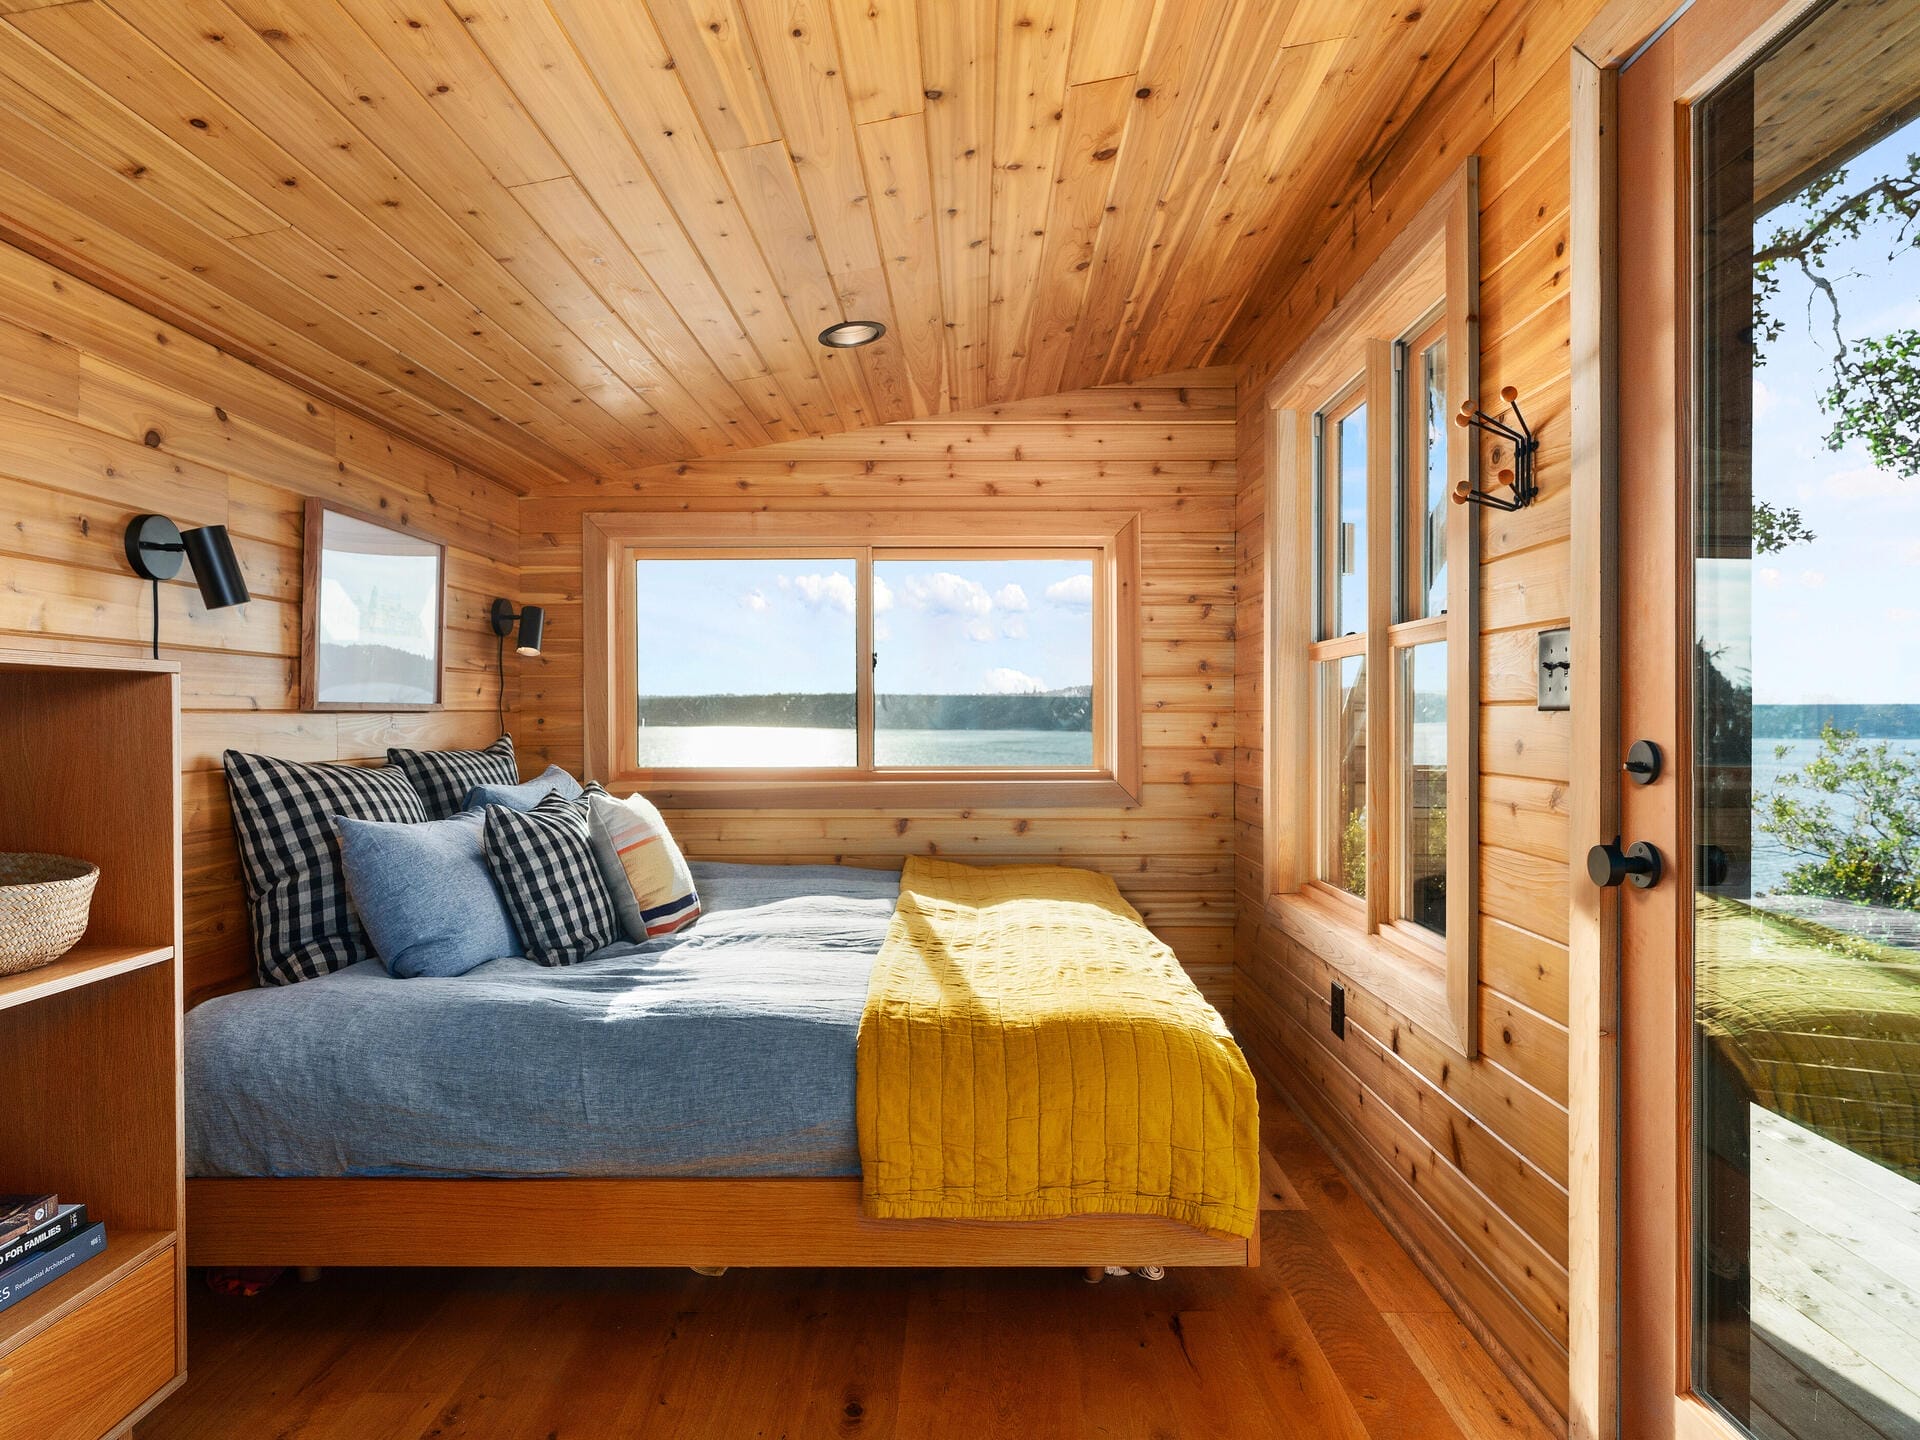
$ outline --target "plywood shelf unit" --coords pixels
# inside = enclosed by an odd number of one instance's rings
[[[113,978],[150,965],[167,963],[176,956],[174,946],[81,945],[54,963],[25,973],[0,977],[0,1010],[46,998],[58,993]]]
[[[5,1366],[5,1357],[21,1345],[34,1339],[179,1241],[177,1231],[115,1231],[110,1233],[107,1253],[84,1264],[0,1314],[0,1367]]]
[[[107,1250],[0,1313],[0,1440],[87,1440],[120,1433],[180,1383],[185,1375],[180,957],[182,942],[178,668],[162,661],[0,649],[0,851],[43,851],[89,860],[101,870],[82,943],[52,965],[0,979],[0,1191],[47,1191],[87,1206],[89,1218],[106,1224]]]

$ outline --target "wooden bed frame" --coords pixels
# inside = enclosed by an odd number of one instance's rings
[[[1018,1221],[869,1219],[861,1211],[861,1184],[857,1178],[573,1178],[505,1179],[379,1177],[188,1179],[185,1185],[185,1256],[187,1265],[232,1267],[421,1266],[694,1267],[944,1267],[1257,1266],[1259,1242],[1152,1216],[1094,1215]],[[197,985],[191,972],[184,990],[196,1000],[232,984]]]
[[[859,1180],[850,1178],[622,1179],[189,1179],[186,1189],[186,1259],[201,1266],[955,1267],[1256,1266],[1259,1243],[1155,1217],[1100,1215],[1026,1221],[874,1220],[861,1214]]]

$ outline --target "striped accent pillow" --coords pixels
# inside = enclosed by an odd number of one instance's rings
[[[676,932],[695,921],[702,911],[689,866],[657,808],[638,794],[619,800],[594,783],[586,790],[593,853],[627,938],[636,942]]]
[[[317,977],[374,956],[372,945],[349,901],[333,817],[416,824],[427,819],[421,800],[404,773],[394,768],[301,763],[229,750],[222,755],[229,786],[233,824],[246,892],[257,974],[262,985],[280,985]]]
[[[484,750],[449,750],[425,751],[391,748],[387,752],[387,764],[400,768],[419,794],[429,820],[445,820],[461,810],[470,791],[485,785],[516,785],[519,777],[511,734],[505,734]]]
[[[487,864],[528,957],[541,965],[558,966],[574,963],[619,939],[618,921],[591,851],[585,802],[550,794],[528,811],[493,804],[487,807],[484,846]]]

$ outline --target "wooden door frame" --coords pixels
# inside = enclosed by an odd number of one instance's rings
[[[1684,155],[1692,104],[1818,1],[1811,0],[1613,0],[1582,34],[1570,55],[1572,456],[1570,491],[1572,676],[1569,892],[1569,1434],[1576,1440],[1608,1440],[1618,1434],[1729,1439],[1736,1431],[1692,1391],[1690,1293],[1674,1261],[1689,1255],[1690,1198],[1686,1184],[1690,1049],[1682,1042],[1662,1075],[1622,1054],[1621,943],[1648,939],[1655,917],[1623,915],[1622,891],[1596,889],[1584,870],[1588,848],[1621,835],[1621,638],[1626,629],[1620,572],[1622,321],[1618,245],[1622,216],[1641,233],[1658,226],[1674,236],[1673,373],[1681,382],[1668,402],[1666,434],[1635,432],[1635,445],[1672,451],[1678,475],[1691,464],[1686,382],[1691,370]],[[1617,121],[1620,73],[1684,20],[1684,52],[1673,66],[1676,183],[1656,191],[1620,185]],[[1661,1180],[1642,1231],[1662,1238],[1659,1247],[1622,1246],[1622,1105],[1654,1136],[1670,1123],[1674,1142],[1628,1158],[1631,1170],[1650,1163]],[[1642,575],[1632,597],[1636,615],[1690,616],[1691,486],[1669,486],[1673,549],[1664,594],[1650,593]],[[1652,737],[1679,763],[1690,753],[1685,665],[1690,649],[1677,626],[1657,674],[1634,673],[1667,718]],[[1664,936],[1677,946],[1687,931],[1676,897],[1691,893],[1691,868],[1677,838],[1688,817],[1676,812],[1669,833],[1649,836],[1667,855]],[[1622,1291],[1652,1302],[1646,1332],[1621,1336]],[[1677,968],[1674,989],[1662,999],[1677,1042],[1690,1021]],[[1660,367],[1635,364],[1626,383],[1657,387]],[[1661,496],[1626,495],[1636,519],[1661,508]],[[1687,772],[1683,763],[1671,770],[1669,804]],[[1639,1384],[1623,1394],[1623,1361]]]

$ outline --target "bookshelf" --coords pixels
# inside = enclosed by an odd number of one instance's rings
[[[184,1379],[183,1120],[181,1081],[181,875],[178,666],[164,661],[0,649],[0,850],[46,851],[90,860],[102,869],[85,935],[77,948],[50,966],[0,979],[0,1091],[9,1108],[0,1130],[0,1190],[47,1190],[84,1203],[107,1227],[107,1250],[0,1314],[0,1440],[92,1440],[122,1434]]]

